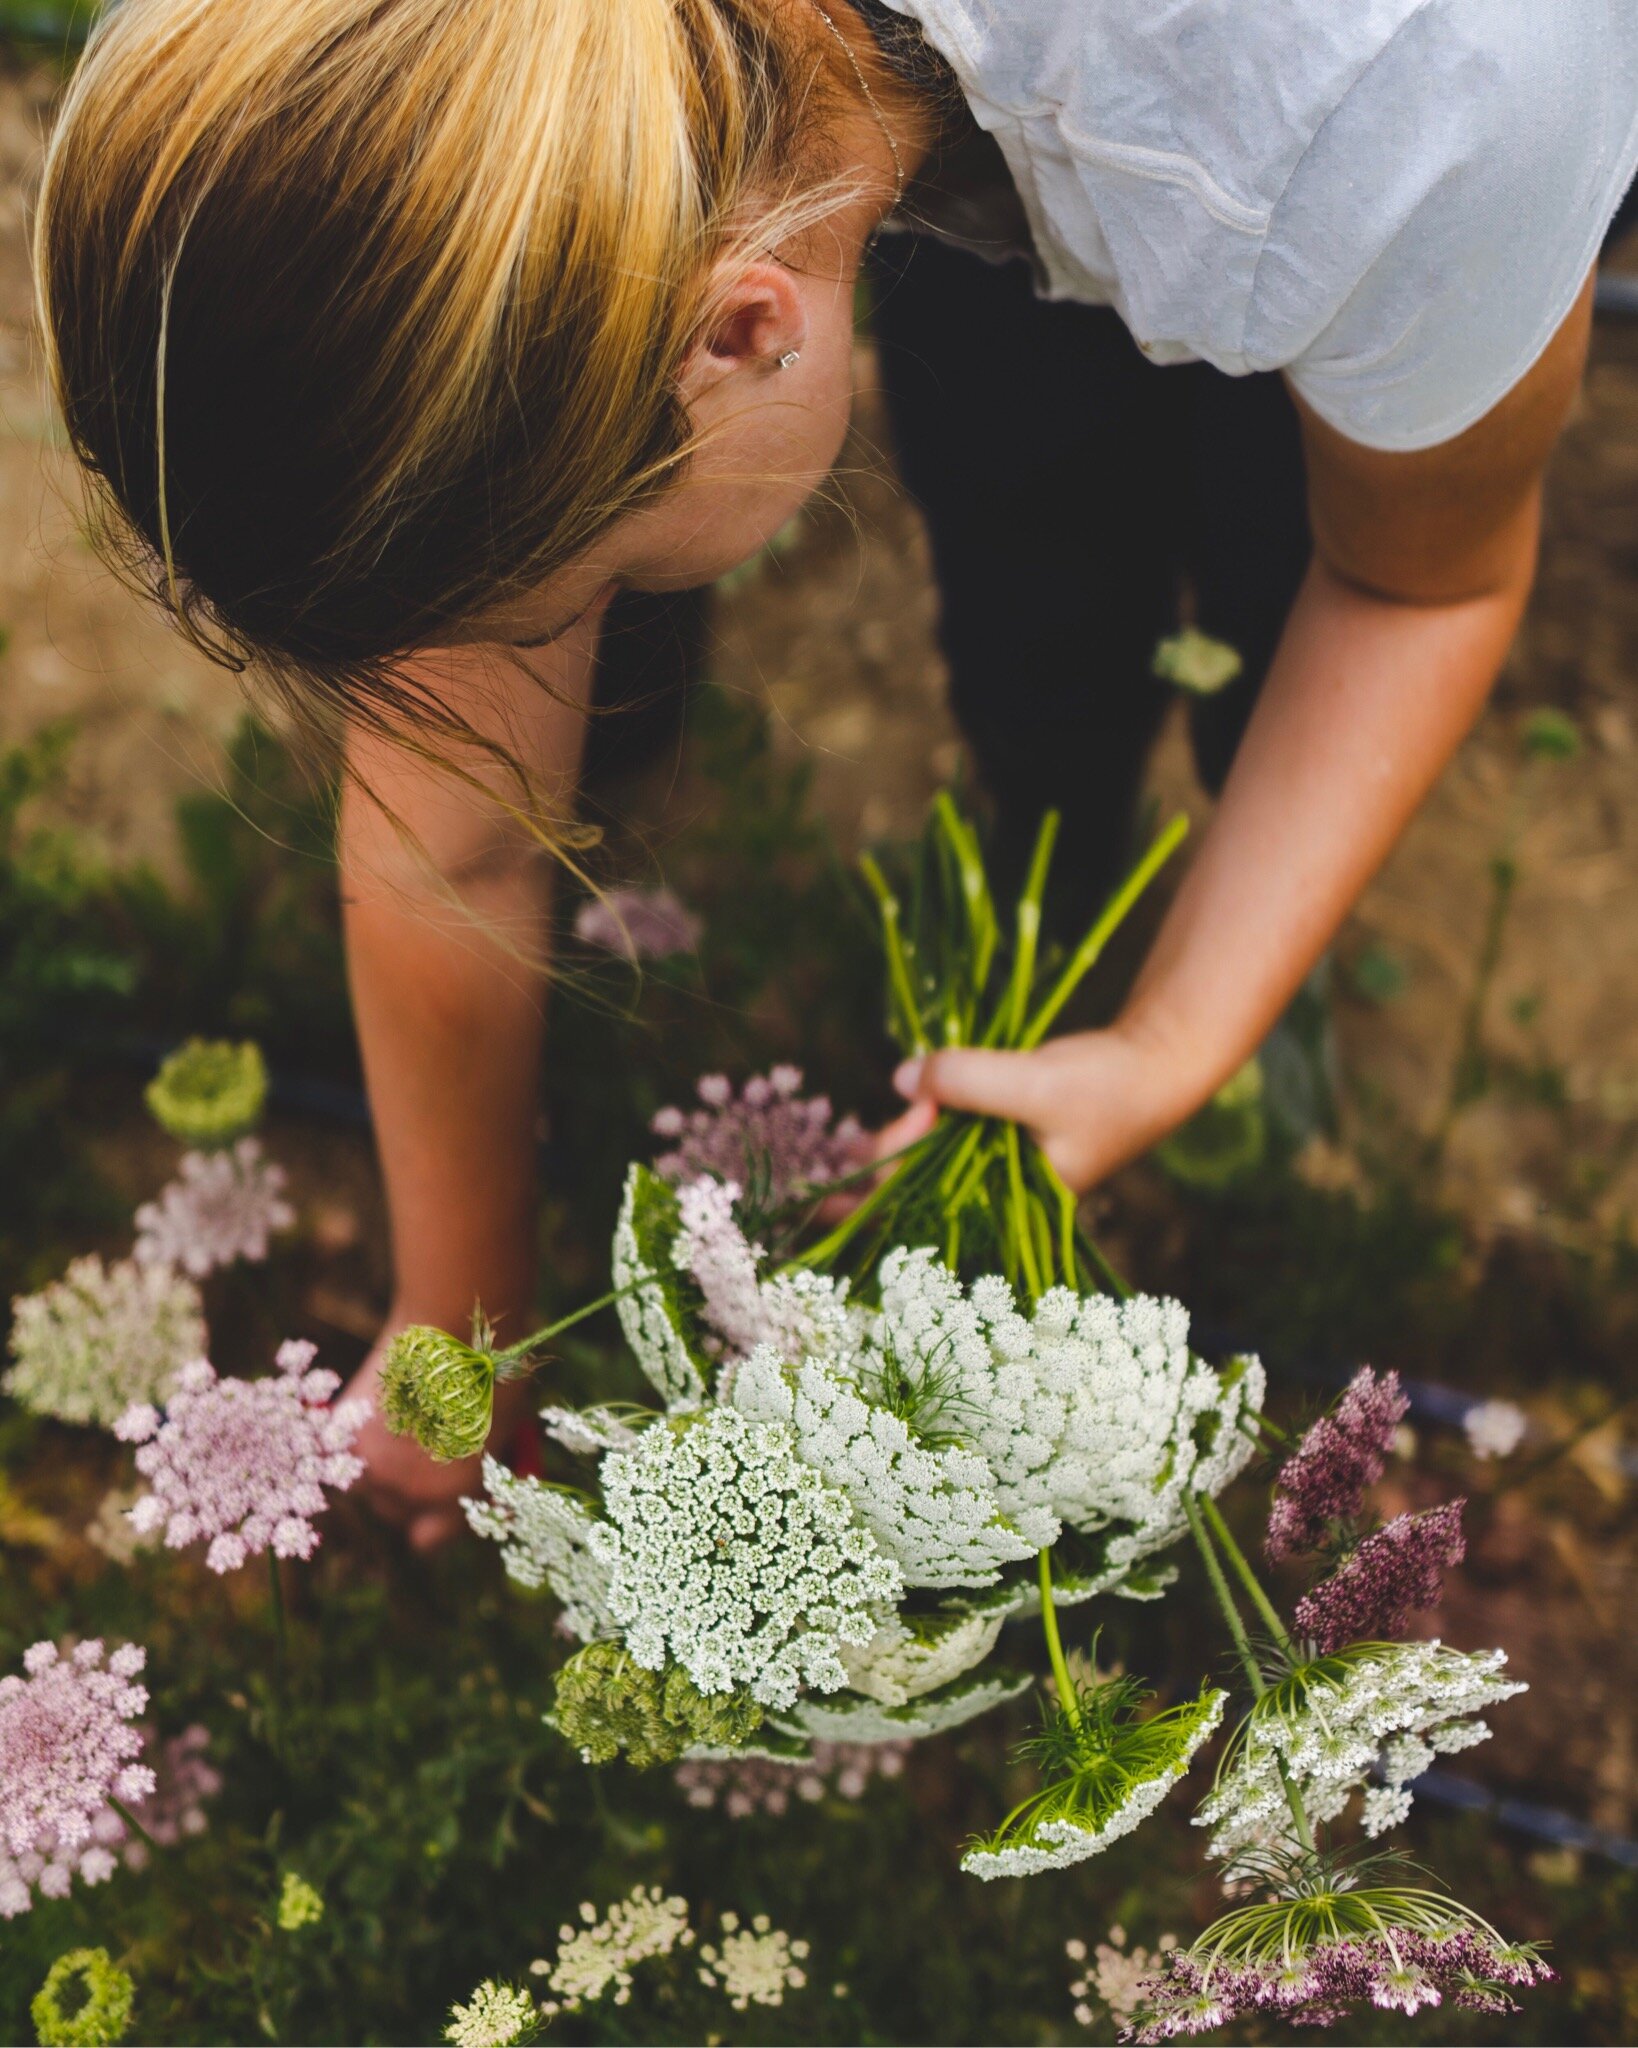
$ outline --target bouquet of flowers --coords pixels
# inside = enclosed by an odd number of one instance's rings
[[[1202,1358],[1183,1304],[1128,1291],[1078,1226],[1074,1200],[1025,1133],[1008,1123],[950,1114],[884,1168],[859,1165],[857,1133],[782,1068],[735,1091],[720,1077],[701,1082],[699,1107],[656,1120],[666,1153],[631,1169],[613,1243],[613,1302],[654,1404],[543,1410],[548,1434],[587,1466],[583,1487],[553,1485],[490,1461],[468,1518],[522,1586],[550,1589],[579,1648],[558,1675],[554,1720],[591,1764],[745,1757],[802,1767],[816,1743],[900,1744],[957,1727],[1029,1686],[997,1656],[1008,1620],[1038,1615],[1054,1684],[1029,1756],[1040,1785],[961,1861],[978,1878],[1027,1875],[1078,1863],[1142,1824],[1229,1716],[1229,1695],[1215,1684],[1160,1709],[1138,1679],[1082,1680],[1062,1648],[1059,1612],[1103,1597],[1160,1598],[1191,1543],[1219,1606],[1245,1687],[1198,1815],[1235,1903],[1195,1944],[1168,1953],[1131,2020],[1132,2038],[1155,2041],[1260,2010],[1319,2025],[1357,2005],[1501,2007],[1547,1968],[1382,1852],[1328,1840],[1359,1791],[1367,1843],[1404,1819],[1415,1778],[1439,1755],[1484,1739],[1483,1713],[1521,1688],[1503,1675],[1504,1657],[1397,1639],[1411,1611],[1438,1601],[1441,1569],[1461,1555],[1460,1502],[1372,1530],[1362,1517],[1405,1405],[1394,1377],[1363,1373],[1283,1461],[1268,1532],[1272,1558],[1314,1554],[1323,1574],[1286,1623],[1218,1510],[1217,1499],[1280,1435],[1263,1416],[1264,1374],[1255,1357]],[[1079,945],[1061,962],[1042,957],[1041,910],[1057,821],[1046,820],[1009,930],[1003,927],[972,826],[942,797],[904,884],[863,863],[881,919],[893,1028],[903,1044],[1037,1045],[1183,834],[1163,831]],[[480,1327],[470,1345],[430,1329],[403,1333],[383,1375],[383,1412],[439,1456],[467,1454],[484,1441],[495,1379],[527,1369],[553,1330],[503,1352]],[[842,1220],[823,1228],[821,1202],[843,1189],[859,1196]]]

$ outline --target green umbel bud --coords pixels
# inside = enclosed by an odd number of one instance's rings
[[[379,1379],[382,1415],[392,1432],[410,1437],[437,1460],[450,1461],[477,1455],[484,1449],[491,1428],[497,1360],[491,1351],[474,1347],[433,1326],[414,1325],[397,1334],[389,1343]]]
[[[763,1709],[746,1694],[702,1695],[678,1666],[657,1673],[638,1666],[622,1646],[600,1640],[579,1651],[557,1674],[555,1716],[560,1731],[593,1764],[607,1764],[622,1754],[634,1768],[645,1769],[674,1762],[694,1743],[729,1749],[745,1744],[763,1721]]]
[[[192,1038],[165,1060],[145,1092],[146,1105],[162,1128],[181,1143],[205,1147],[223,1147],[252,1128],[261,1116],[269,1084],[261,1049],[251,1040],[238,1044]]]
[[[323,1918],[324,1904],[321,1894],[309,1883],[295,1872],[285,1872],[276,1911],[277,1924],[281,1931],[291,1933],[317,1923]]]
[[[1236,649],[1194,628],[1188,628],[1163,640],[1157,645],[1152,665],[1155,676],[1195,695],[1212,695],[1224,688],[1242,672],[1243,661]]]
[[[130,2022],[134,1993],[132,1976],[114,1964],[105,1948],[75,1949],[57,1958],[29,2007],[39,2042],[50,2048],[103,2048],[121,2041]]]

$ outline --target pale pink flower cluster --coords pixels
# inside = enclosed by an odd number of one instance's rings
[[[167,1546],[177,1548],[208,1538],[207,1565],[218,1573],[231,1570],[270,1547],[277,1557],[309,1557],[320,1539],[311,1519],[326,1508],[325,1487],[344,1492],[365,1469],[350,1448],[370,1411],[368,1402],[355,1399],[328,1406],[340,1383],[334,1372],[310,1369],[316,1348],[295,1340],[279,1347],[276,1373],[256,1380],[221,1380],[207,1360],[196,1360],[181,1372],[163,1415],[149,1405],[134,1406],[121,1418],[115,1434],[139,1445],[135,1463],[152,1488],[129,1512],[139,1535],[162,1529]]]
[[[705,1076],[696,1084],[700,1107],[689,1112],[673,1106],[658,1111],[650,1128],[675,1148],[656,1159],[655,1171],[677,1184],[704,1175],[736,1182],[750,1192],[759,1208],[773,1209],[807,1190],[838,1179],[861,1164],[862,1131],[854,1118],[835,1119],[828,1097],[802,1097],[802,1070],[781,1064],[766,1075],[748,1079],[737,1096],[724,1075]]]
[[[258,1140],[247,1136],[229,1149],[184,1154],[176,1176],[155,1199],[137,1208],[134,1256],[139,1264],[175,1267],[197,1278],[240,1260],[259,1261],[266,1258],[271,1235],[294,1224],[295,1212],[283,1197],[286,1178],[283,1168],[263,1158]]]
[[[667,886],[651,890],[618,888],[583,903],[576,914],[574,928],[576,937],[587,944],[632,960],[667,957],[695,951],[702,932],[701,920]]]
[[[911,1745],[907,1740],[867,1744],[815,1742],[809,1757],[793,1764],[759,1757],[684,1760],[676,1769],[676,1781],[691,1806],[702,1809],[721,1808],[730,1818],[743,1819],[758,1813],[780,1818],[788,1811],[792,1796],[811,1805],[830,1795],[854,1802],[861,1798],[874,1778],[892,1780],[902,1775]]]
[[[155,1844],[166,1848],[207,1831],[205,1804],[222,1790],[222,1776],[207,1757],[211,1736],[203,1724],[193,1724],[151,1752],[156,1783],[151,1795],[131,1803],[131,1812]],[[116,1824],[120,1859],[132,1870],[142,1870],[150,1859],[149,1844],[129,1830],[122,1819],[109,1808],[107,1817]]]
[[[124,1828],[110,1801],[139,1801],[153,1794],[154,1771],[136,1761],[143,1738],[133,1723],[147,1704],[147,1688],[132,1682],[145,1666],[145,1651],[127,1644],[106,1657],[103,1642],[89,1639],[64,1657],[49,1640],[35,1643],[23,1656],[25,1676],[0,1677],[0,1917],[9,1918],[30,1909],[33,1889],[52,1899],[66,1895],[76,1875],[91,1885],[109,1877],[117,1866],[113,1850]]]
[[[764,1249],[746,1239],[735,1218],[734,1208],[742,1193],[736,1182],[701,1178],[679,1189],[679,1225],[674,1254],[678,1267],[690,1273],[702,1292],[706,1320],[733,1357],[744,1357],[769,1338],[767,1311],[759,1281],[759,1265]]]

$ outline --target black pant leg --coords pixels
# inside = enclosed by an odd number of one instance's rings
[[[1200,629],[1236,647],[1244,662],[1243,672],[1226,690],[1191,705],[1191,732],[1198,773],[1213,794],[1222,788],[1311,556],[1304,462],[1297,414],[1282,379],[1272,373],[1232,379],[1202,363],[1176,372],[1187,404],[1189,518],[1186,565],[1193,583]]]
[[[1111,310],[1036,299],[1024,264],[994,265],[926,239],[887,237],[872,260],[873,324],[901,476],[925,513],[941,597],[940,638],[949,667],[952,706],[1000,814],[1003,840],[1026,841],[1044,808],[1064,813],[1063,872],[1081,872],[1090,890],[1116,870],[1125,856],[1146,755],[1165,710],[1166,694],[1149,673],[1153,647],[1175,617],[1180,451],[1164,391],[1170,376],[1147,363]]]

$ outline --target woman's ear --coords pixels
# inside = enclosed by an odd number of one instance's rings
[[[808,313],[797,281],[791,270],[771,259],[733,267],[720,281],[705,329],[684,365],[682,379],[685,394],[693,397],[738,371],[771,371],[789,354],[800,354],[809,334]]]

